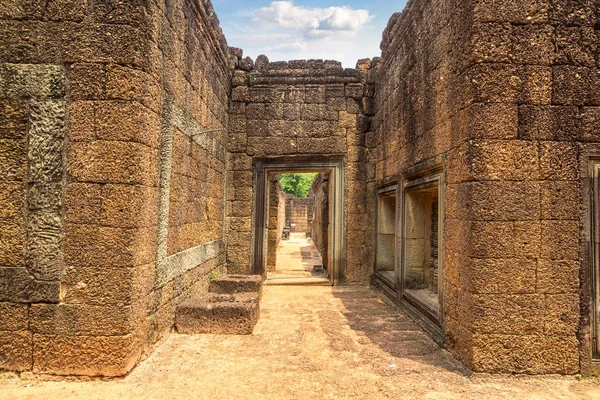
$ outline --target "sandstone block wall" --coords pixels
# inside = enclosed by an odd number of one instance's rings
[[[469,72],[474,107],[485,107],[492,103],[505,109],[503,116],[505,131],[481,134],[468,150],[470,165],[457,187],[457,197],[469,191],[472,207],[468,212],[472,246],[464,261],[465,268],[475,271],[497,270],[480,279],[473,272],[463,285],[470,294],[472,307],[487,309],[486,313],[475,317],[471,323],[474,369],[496,372],[505,370],[534,373],[574,373],[588,368],[590,361],[589,340],[580,328],[581,307],[588,309],[589,286],[581,282],[584,295],[580,305],[580,287],[577,277],[589,267],[580,262],[587,257],[578,244],[586,237],[580,227],[587,224],[587,210],[581,210],[581,194],[590,189],[586,180],[588,156],[598,156],[597,148],[590,144],[600,140],[588,123],[600,101],[597,90],[600,74],[598,59],[598,3],[591,1],[553,1],[535,3],[524,2],[519,9],[499,10],[486,3],[474,8],[473,64]],[[490,112],[484,108],[472,117],[481,120]],[[500,278],[506,267],[517,271]],[[503,320],[502,329],[489,329]],[[496,51],[489,50],[492,45],[498,46]]]
[[[279,181],[279,175],[273,175],[270,180],[269,195],[268,230],[267,257],[267,265],[266,272],[272,272],[276,270],[277,249],[282,238],[283,229],[286,225],[287,195],[283,190]]]
[[[30,325],[30,302],[58,303],[61,298],[61,281],[65,275],[63,200],[61,194],[64,183],[64,162],[63,158],[66,116],[66,70],[60,66],[39,64],[19,65],[8,61],[19,61],[5,56],[0,64],[0,158],[1,171],[0,176],[0,307],[2,318],[0,325],[0,369],[29,370],[34,366],[32,356],[34,337]]]
[[[313,201],[311,198],[303,199],[299,199],[288,196],[286,203],[286,220],[290,225],[291,229],[296,232],[310,232],[313,218]]]
[[[0,163],[5,166],[0,173],[0,265],[0,369],[71,375],[122,375],[129,371],[149,347],[172,328],[174,305],[182,296],[206,289],[209,270],[222,268],[225,262],[223,232],[225,185],[224,180],[228,96],[233,63],[208,1],[168,1],[134,1],[120,2],[45,2],[13,1],[0,4],[0,114]],[[199,246],[199,256],[186,264],[178,254]],[[191,201],[199,201],[211,219],[194,213]],[[209,127],[221,129],[211,134],[194,135]],[[169,209],[171,197],[183,215]],[[200,223],[207,236],[195,236]]]
[[[153,129],[160,125],[150,117],[152,104],[142,105],[135,97],[135,78],[145,78],[144,26],[147,21],[141,1],[109,8],[101,3],[74,2],[68,13],[63,3],[15,1],[0,5],[0,31],[3,37],[0,52],[2,127],[0,151],[3,166],[0,208],[4,218],[10,213],[12,222],[1,227],[0,294],[1,307],[9,313],[0,326],[0,368],[64,374],[122,374],[134,365],[141,351],[134,336],[140,321],[131,289],[139,267],[151,261],[152,221],[131,214],[133,198],[138,200],[138,209],[146,207],[157,183],[156,172],[146,168],[156,159],[158,143],[152,136]]]
[[[225,273],[225,241],[224,234],[225,204],[225,172],[228,117],[228,99],[231,88],[231,77],[236,57],[231,56],[210,1],[178,0],[158,4],[150,8],[153,22],[149,52],[157,77],[161,77],[160,139],[158,217],[155,277],[152,287],[139,287],[145,291],[145,312],[148,323],[147,342],[149,346],[167,336],[173,328],[175,307],[184,299],[195,294],[206,292],[211,271]]]
[[[393,17],[384,37],[373,129],[376,139],[378,184],[417,175],[434,164],[444,168],[444,316],[445,345],[476,371],[523,373],[575,373],[586,368],[591,357],[586,336],[587,318],[580,322],[580,310],[589,308],[589,286],[579,280],[580,272],[585,279],[588,266],[580,263],[587,258],[586,239],[587,212],[579,209],[589,190],[586,156],[598,156],[593,124],[597,96],[598,56],[597,5],[591,1],[512,1],[500,3],[491,1],[457,2],[451,1],[412,1],[403,13]]]
[[[312,155],[316,160],[321,155],[346,155],[346,214],[348,251],[345,279],[352,282],[367,282],[370,272],[365,266],[372,255],[372,247],[364,245],[369,232],[367,198],[367,179],[370,173],[374,178],[374,168],[368,168],[365,134],[368,130],[372,111],[373,82],[367,82],[367,72],[371,66],[371,61],[362,62],[359,69],[342,69],[340,63],[331,61],[311,60],[269,63],[265,56],[260,56],[255,63],[249,58],[242,59],[234,75],[230,108],[229,147],[231,161],[228,165],[228,268],[235,273],[251,273],[252,213],[253,186],[252,159],[270,156]]]
[[[314,244],[320,252],[324,268],[328,268],[329,250],[328,244],[329,242],[330,204],[329,199],[329,174],[325,173],[320,173],[313,183],[309,192],[309,198],[313,199],[313,222],[311,228],[311,236]]]

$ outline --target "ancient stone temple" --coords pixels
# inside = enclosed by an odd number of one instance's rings
[[[0,369],[50,374],[119,376],[127,373],[172,333],[176,305],[207,291],[211,273],[265,274],[269,263],[265,250],[269,237],[269,197],[275,175],[289,171],[319,172],[320,187],[314,186],[320,248],[326,248],[326,265],[332,284],[372,284],[415,319],[439,343],[474,371],[497,373],[560,374],[591,373],[600,353],[600,8],[596,0],[411,0],[404,12],[393,15],[383,36],[381,57],[360,60],[355,69],[345,69],[336,61],[307,60],[271,63],[264,55],[253,61],[227,44],[209,0],[49,1],[3,0],[0,4]]]

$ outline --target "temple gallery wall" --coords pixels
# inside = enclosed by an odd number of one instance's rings
[[[120,376],[127,373],[173,332],[175,307],[189,297],[206,292],[211,274],[251,274],[273,261],[257,253],[257,232],[276,226],[284,219],[275,183],[263,175],[287,169],[320,172],[313,189],[313,233],[338,284],[373,285],[414,318],[434,339],[474,371],[495,373],[558,374],[592,373],[600,352],[599,234],[600,230],[600,7],[592,0],[512,0],[508,1],[412,0],[402,13],[393,14],[382,38],[381,57],[360,60],[354,69],[343,68],[337,61],[305,60],[270,62],[264,55],[252,60],[227,44],[209,0],[54,2],[13,1],[0,4],[0,347],[0,369],[60,375]],[[266,238],[277,244],[277,230]]]

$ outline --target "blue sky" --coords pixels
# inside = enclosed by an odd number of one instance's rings
[[[407,0],[320,0],[291,0],[285,1],[257,0],[213,0],[213,4],[218,16],[229,45],[242,48],[245,56],[249,56],[254,59],[261,54],[266,54],[271,61],[299,59],[333,59],[341,61],[345,67],[354,67],[358,58],[372,58],[381,54],[379,48],[382,34],[392,14],[403,10]]]

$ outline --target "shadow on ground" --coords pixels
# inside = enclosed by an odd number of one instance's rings
[[[313,244],[309,246],[301,246],[300,251],[302,262],[303,267],[313,276],[318,277],[326,277],[326,272],[322,271],[315,271],[314,265],[323,265],[321,256],[318,250]]]
[[[341,301],[345,309],[342,313],[351,329],[362,335],[379,348],[394,357],[408,359],[444,369],[465,376],[470,376],[471,372],[461,363],[448,352],[435,343],[430,336],[421,329],[410,317],[400,310],[385,303],[374,288],[359,290],[351,285],[332,288],[333,296]]]

